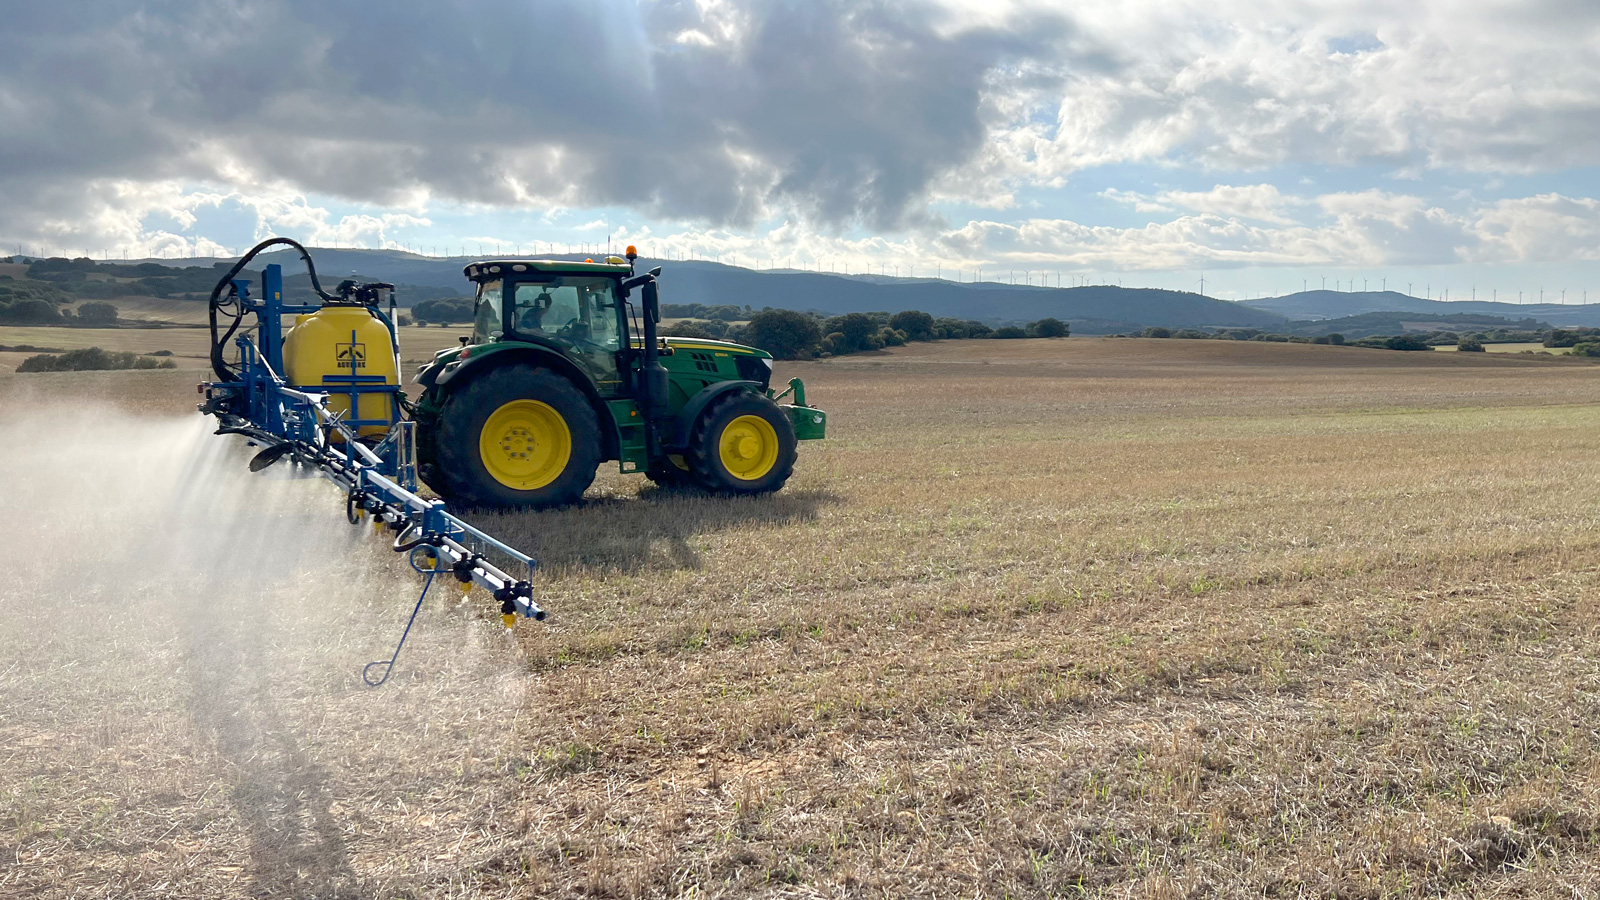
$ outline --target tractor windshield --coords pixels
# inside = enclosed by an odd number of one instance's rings
[[[485,343],[497,339],[503,331],[501,317],[502,283],[498,280],[480,283],[475,301],[473,339],[473,343]]]
[[[615,302],[615,280],[602,276],[561,276],[548,281],[516,284],[513,329],[524,334],[537,334],[600,347],[613,352],[619,347],[617,306]]]
[[[620,314],[614,277],[588,275],[561,275],[546,280],[516,283],[506,311],[509,319],[509,332],[554,343],[566,348],[571,356],[594,377],[603,394],[621,387],[616,354],[620,347]]]

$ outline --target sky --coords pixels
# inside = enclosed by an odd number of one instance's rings
[[[1590,0],[1319,0],[1129,0],[1071,3],[1024,0],[339,0],[88,1],[10,6],[0,39],[0,252],[118,258],[236,254],[266,236],[291,236],[314,246],[387,247],[444,255],[601,251],[634,243],[648,257],[713,259],[739,265],[1057,284],[1105,283],[1187,289],[1236,300],[1320,287],[1399,290],[1440,299],[1600,300],[1600,4]]]

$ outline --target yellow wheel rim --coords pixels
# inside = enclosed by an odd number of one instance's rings
[[[535,490],[551,484],[566,467],[572,452],[572,435],[564,419],[552,406],[536,400],[515,400],[502,405],[489,416],[480,434],[480,456],[489,475],[504,486],[517,490]]]
[[[758,416],[746,415],[734,419],[724,428],[719,440],[719,452],[721,463],[734,478],[747,481],[757,480],[771,471],[777,461],[779,446],[776,431],[770,423]]]

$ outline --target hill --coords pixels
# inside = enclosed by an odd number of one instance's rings
[[[1600,303],[1581,305],[1551,304],[1521,304],[1487,301],[1445,301],[1421,299],[1393,291],[1371,292],[1343,292],[1315,290],[1276,297],[1242,301],[1244,305],[1276,313],[1297,320],[1339,318],[1375,312],[1405,312],[1436,317],[1465,314],[1484,315],[1520,319],[1531,317],[1556,325],[1573,326],[1600,326]]]
[[[1286,317],[1272,311],[1186,292],[1101,286],[1063,288],[843,275],[787,270],[759,271],[711,262],[640,259],[641,269],[661,265],[663,302],[785,308],[833,315],[859,311],[896,312],[909,309],[993,324],[1023,323],[1051,316],[1068,322],[1077,334],[1116,333],[1150,326],[1271,328],[1282,325]],[[400,302],[406,306],[428,296],[467,294],[462,268],[479,257],[431,258],[397,251],[318,249],[312,252],[326,289],[346,277],[365,277],[401,284]],[[290,289],[306,283],[294,251],[273,251],[256,258],[255,266],[273,262],[284,265]],[[211,266],[215,260],[176,260],[187,266]],[[553,258],[583,258],[562,254]]]
[[[1370,312],[1343,317],[1290,322],[1286,333],[1309,336],[1341,334],[1350,339],[1372,336],[1427,332],[1495,333],[1500,332],[1547,332],[1553,327],[1550,323],[1531,318],[1512,319],[1496,316],[1468,313],[1441,315],[1407,312]]]

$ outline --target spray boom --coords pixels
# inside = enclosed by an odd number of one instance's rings
[[[345,491],[347,518],[353,525],[369,519],[377,529],[393,532],[392,550],[404,554],[425,579],[417,609],[436,577],[454,578],[464,591],[477,584],[493,596],[508,627],[519,617],[542,620],[546,613],[531,597],[535,560],[451,514],[443,501],[425,499],[418,494],[414,423],[401,418],[406,405],[398,383],[398,339],[392,318],[380,306],[387,300],[393,309],[393,285],[345,282],[330,296],[311,278],[321,305],[284,304],[281,267],[265,266],[259,299],[250,296],[249,281],[234,278],[255,255],[275,243],[291,244],[311,263],[303,247],[285,239],[273,239],[252,249],[220,281],[211,298],[213,366],[220,380],[199,385],[206,399],[198,409],[219,419],[218,434],[241,434],[264,447],[249,463],[256,472],[286,458],[314,469]],[[385,683],[412,624],[408,623],[392,658],[367,665],[362,677],[372,687]],[[288,335],[280,335],[282,315],[300,316]],[[239,351],[236,365],[223,358],[230,338]],[[235,336],[250,313],[256,322]],[[383,665],[381,678],[370,672]]]

